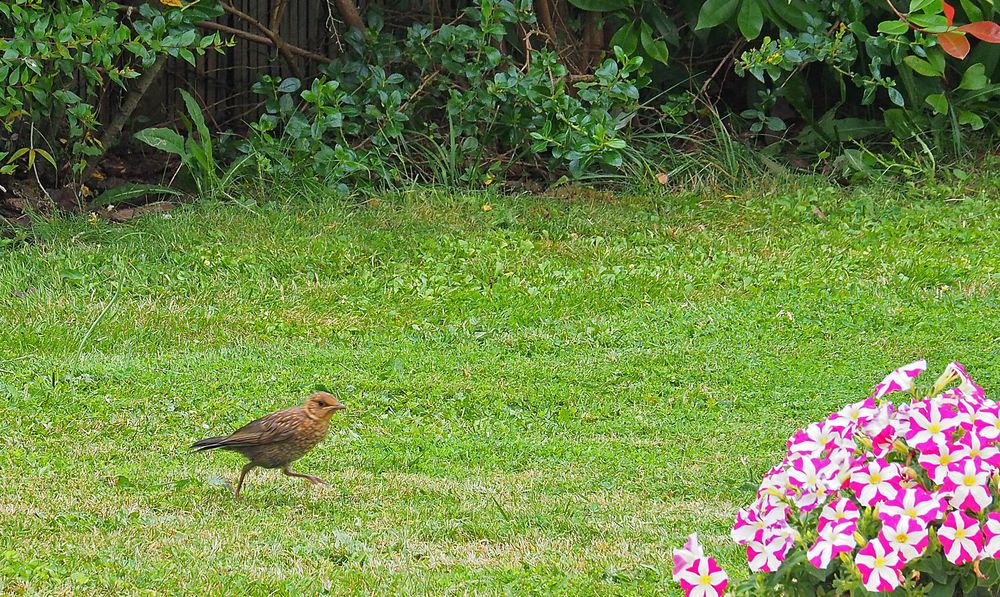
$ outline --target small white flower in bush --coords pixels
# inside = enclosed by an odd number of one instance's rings
[[[919,396],[914,381],[927,368],[924,360],[891,371],[866,400],[852,404],[794,434],[789,440],[787,457],[765,475],[752,505],[739,511],[731,533],[734,541],[745,548],[749,568],[756,576],[729,591],[732,595],[859,595],[881,592],[910,596],[995,594],[1000,585],[1000,500],[996,500],[1000,478],[1000,407],[971,380],[960,363],[950,363],[926,396]],[[674,578],[689,597],[716,597],[726,592],[728,577],[692,535],[684,548],[674,550]],[[901,392],[909,395],[909,401],[893,401]]]

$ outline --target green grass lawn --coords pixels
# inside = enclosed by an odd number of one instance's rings
[[[727,536],[735,510],[750,502],[760,476],[783,456],[785,438],[797,428],[867,394],[888,370],[923,356],[931,361],[931,381],[950,359],[960,359],[989,394],[1000,388],[1000,205],[995,184],[960,201],[911,197],[881,189],[843,190],[795,180],[780,191],[733,198],[704,195],[611,198],[592,194],[488,199],[417,191],[358,206],[298,197],[248,207],[205,202],[118,226],[81,218],[38,224],[33,242],[0,252],[0,593],[157,594],[654,594],[672,591],[669,550],[694,530],[735,578],[746,578],[745,560]],[[188,454],[192,441],[228,431],[274,409],[294,405],[319,384],[337,392],[350,409],[336,416],[330,437],[295,467],[332,482],[318,489],[268,470],[251,473],[241,501],[235,501],[222,480],[234,480],[243,461],[232,453]]]

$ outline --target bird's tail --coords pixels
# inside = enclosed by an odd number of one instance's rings
[[[226,446],[224,442],[227,438],[226,436],[218,436],[216,437],[210,437],[198,441],[191,446],[191,450],[195,452],[206,451]]]

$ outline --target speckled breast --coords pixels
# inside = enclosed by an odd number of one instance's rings
[[[327,432],[327,425],[323,424],[310,428],[300,428],[295,436],[287,440],[270,444],[248,448],[244,448],[241,452],[256,465],[265,468],[281,468],[302,457],[322,440]]]

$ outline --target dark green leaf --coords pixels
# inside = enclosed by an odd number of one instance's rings
[[[924,9],[928,7],[932,7],[940,9],[941,5],[940,0],[912,0],[909,7],[908,12],[916,12]]]
[[[611,48],[619,47],[624,51],[626,55],[633,55],[638,47],[639,39],[639,26],[638,22],[634,21],[624,25],[618,29],[612,38],[610,44]]]
[[[970,126],[974,130],[979,130],[985,127],[983,119],[978,114],[968,111],[959,111],[959,124]]]
[[[960,3],[970,22],[976,22],[984,20],[984,15],[981,8],[976,3],[974,0],[960,0]]]
[[[948,28],[947,20],[945,16],[938,14],[932,15],[911,15],[909,18],[912,23],[922,28]]]
[[[184,194],[176,189],[159,185],[145,184],[126,184],[106,191],[96,197],[90,202],[90,206],[96,208],[129,201],[149,195],[166,195],[179,196]]]
[[[608,59],[595,71],[595,75],[602,78],[609,79],[614,78],[618,73],[618,65],[614,60]]]
[[[193,28],[184,32],[178,39],[177,43],[181,46],[188,46],[192,45],[197,37],[197,31]]]
[[[737,17],[737,21],[740,31],[747,40],[752,40],[758,37],[761,31],[763,24],[763,16],[760,3],[760,0],[743,0]]]
[[[941,93],[928,95],[925,99],[926,103],[932,107],[936,114],[944,114],[948,112],[949,103],[946,97]]]
[[[729,20],[735,14],[739,4],[739,0],[707,0],[702,6],[700,10],[696,29],[703,29],[715,27]]]
[[[298,78],[290,77],[281,81],[277,88],[277,91],[283,93],[293,93],[298,90],[301,86],[301,82]]]
[[[960,84],[958,88],[966,90],[977,90],[982,89],[988,84],[989,80],[985,73],[985,66],[981,63],[970,65],[963,75]]]
[[[877,28],[878,32],[889,35],[901,35],[907,32],[909,28],[907,24],[901,20],[884,21],[880,22]]]
[[[178,53],[180,57],[191,65],[196,67],[196,61],[193,53],[189,49],[185,48],[179,48]]]
[[[939,70],[928,61],[911,55],[904,57],[903,62],[918,74],[929,77],[939,77],[943,76],[943,70]]]
[[[139,131],[134,135],[136,139],[157,149],[180,156],[185,154],[183,137],[173,130],[164,128],[148,128]]]
[[[899,90],[895,87],[888,87],[887,92],[890,100],[894,104],[901,107],[905,106],[905,101],[903,96]]]
[[[655,60],[663,64],[667,64],[669,53],[665,42],[661,40],[654,40],[652,36],[652,28],[644,22],[641,27],[641,40],[643,48],[648,55]]]

